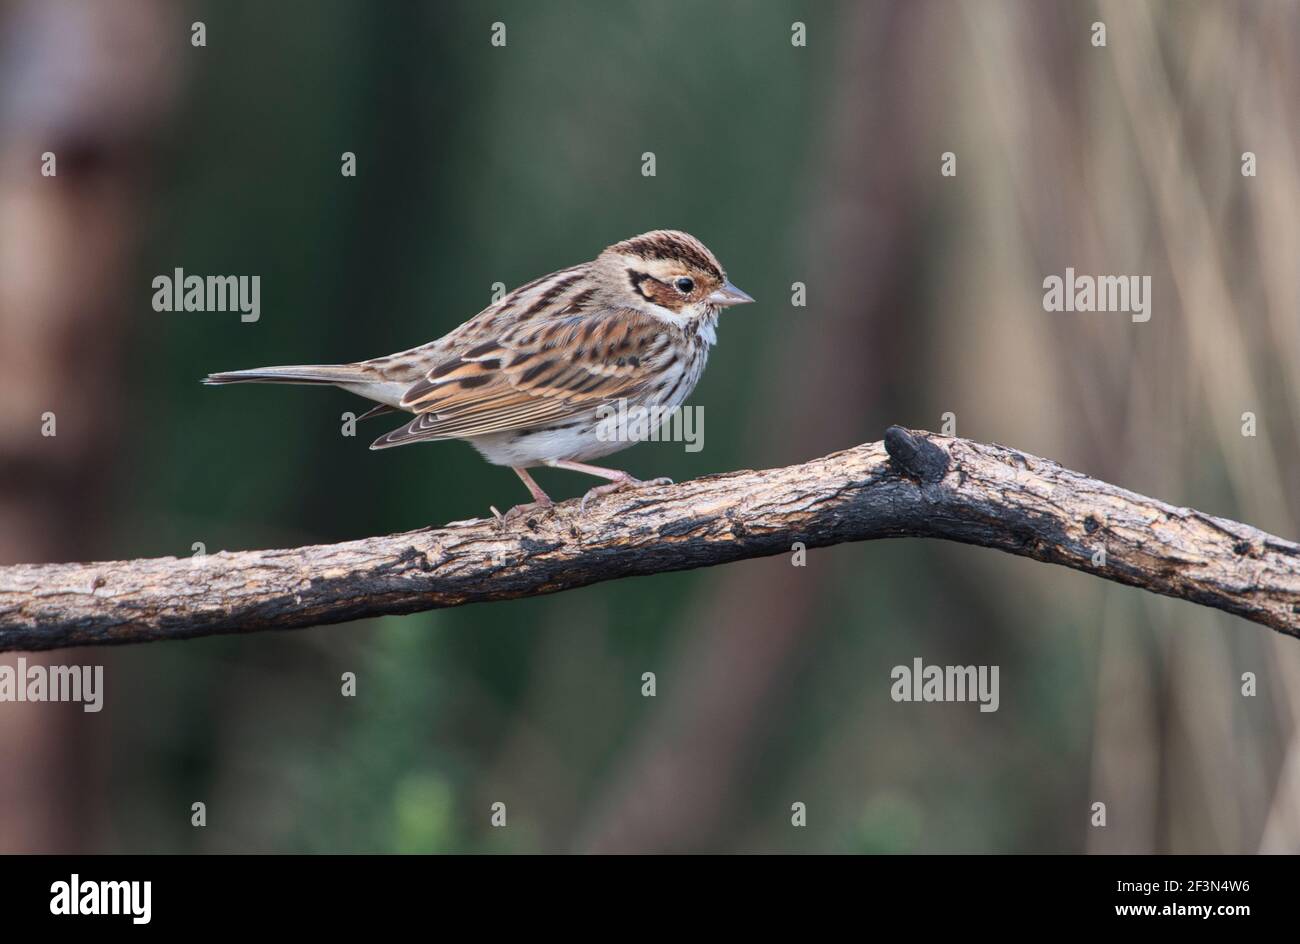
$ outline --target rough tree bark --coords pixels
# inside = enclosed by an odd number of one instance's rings
[[[0,649],[40,650],[71,645],[98,645],[310,626],[376,616],[551,593],[616,578],[706,566],[791,551],[796,541],[810,547],[889,537],[935,537],[998,549],[1231,612],[1289,635],[1300,636],[1300,546],[1246,525],[1151,499],[1006,447],[889,428],[884,440],[783,469],[736,472],[607,496],[581,512],[575,500],[507,525],[491,518],[331,545],[120,562],[22,565],[0,568]]]

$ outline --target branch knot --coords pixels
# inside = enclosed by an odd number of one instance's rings
[[[888,428],[884,435],[885,449],[900,471],[924,485],[939,481],[947,473],[949,457],[945,450],[930,441],[927,437],[916,435],[897,425]]]

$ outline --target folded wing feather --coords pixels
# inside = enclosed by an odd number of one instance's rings
[[[668,327],[650,316],[626,310],[601,310],[552,320],[519,322],[436,366],[407,390],[400,406],[419,414],[415,420],[377,440],[371,448],[384,448],[430,439],[465,438],[550,424],[623,399],[635,400],[659,374],[658,368],[669,353]]]

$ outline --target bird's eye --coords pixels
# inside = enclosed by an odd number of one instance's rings
[[[690,293],[694,287],[694,283],[692,279],[688,277],[681,277],[675,280],[674,284],[676,288],[681,294],[686,295]]]

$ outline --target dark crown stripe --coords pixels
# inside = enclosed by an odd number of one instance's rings
[[[622,245],[622,250],[627,253],[648,260],[670,260],[679,261],[721,278],[722,274],[715,261],[705,252],[691,243],[665,236],[644,236],[632,239]]]

